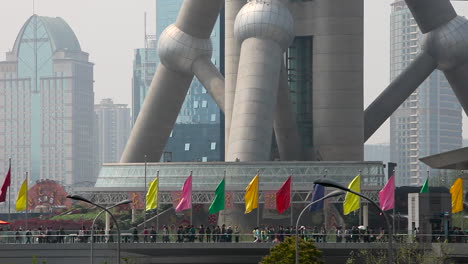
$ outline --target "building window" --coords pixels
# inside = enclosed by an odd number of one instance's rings
[[[207,102],[208,101],[204,100],[202,102],[202,107],[205,108],[207,107]]]
[[[185,143],[185,149],[183,150],[188,151],[190,150],[190,143]]]
[[[207,92],[207,91],[203,86],[202,88],[202,94],[206,94]]]
[[[173,137],[173,131],[171,131],[170,136],[171,137]]]
[[[216,114],[211,114],[211,119],[209,119],[213,122],[217,121],[216,120]]]
[[[199,102],[198,101],[194,101],[193,107],[196,108],[200,107],[199,106]]]
[[[216,148],[216,142],[211,142],[211,150],[215,150]]]
[[[202,157],[202,162],[207,162],[207,157]]]

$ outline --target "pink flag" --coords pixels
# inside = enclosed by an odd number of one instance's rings
[[[379,198],[380,206],[383,211],[389,210],[394,208],[395,201],[394,197],[395,183],[394,179],[395,175],[392,175],[392,176],[388,181],[384,187],[379,193]]]
[[[190,174],[190,175],[186,180],[184,184],[182,189],[182,193],[180,197],[180,200],[178,204],[175,209],[176,213],[177,212],[189,209],[192,207],[192,199],[191,201],[192,193],[192,174]]]

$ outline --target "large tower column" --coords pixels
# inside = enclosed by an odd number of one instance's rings
[[[231,124],[232,113],[234,102],[238,68],[240,55],[240,43],[234,38],[234,27],[235,19],[240,10],[245,4],[247,0],[225,0],[225,112],[225,152],[227,155],[229,140],[229,136]]]
[[[289,45],[293,38],[293,19],[287,7],[279,0],[249,1],[237,15],[235,23],[235,36],[242,44],[238,72],[233,112],[226,161],[232,161],[238,159],[242,161],[265,161],[270,159],[272,132],[276,109],[279,80],[284,51]]]
[[[316,0],[316,5],[314,11],[314,21],[315,31],[313,47],[313,142],[316,158],[320,160],[338,161],[349,160],[363,160],[363,30],[363,0]]]

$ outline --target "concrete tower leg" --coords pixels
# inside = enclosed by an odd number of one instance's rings
[[[298,161],[304,159],[302,147],[297,124],[296,117],[291,101],[287,73],[284,64],[282,64],[279,82],[279,87],[277,99],[276,113],[274,123],[274,130],[281,160],[286,161]]]
[[[238,159],[242,161],[263,161],[270,160],[272,130],[276,109],[278,87],[283,53],[293,39],[293,19],[288,9],[281,1],[273,0],[266,0],[261,2],[253,1],[246,4],[237,15],[235,23],[235,36],[242,43],[241,48],[236,91],[228,148],[226,160],[231,161]]]
[[[227,155],[228,149],[229,139],[233,106],[234,104],[238,68],[240,56],[240,43],[234,38],[234,27],[235,19],[239,11],[245,4],[247,0],[225,0],[225,152]]]
[[[224,88],[225,82],[224,78],[219,71],[211,61],[210,59],[206,58],[202,58],[195,61],[192,67],[193,72],[197,78],[203,85],[210,94],[220,109],[224,112],[225,110],[225,90]]]
[[[211,58],[212,48],[210,36],[223,4],[223,0],[185,0],[182,6],[175,24],[169,26],[162,34],[158,43],[158,52],[161,62],[156,72],[148,93],[121,158],[121,163],[144,162],[144,156],[148,155],[148,161],[159,161],[162,153],[181,107],[193,77],[193,68],[194,61]]]
[[[468,64],[465,64],[454,69],[445,71],[444,72],[445,75],[460,103],[464,110],[465,114],[468,114]]]
[[[426,53],[420,53],[413,61],[378,97],[366,108],[364,115],[365,124],[364,133],[364,140],[367,141],[372,135],[392,114],[417,88],[435,69],[437,65],[436,61],[431,56]]]
[[[314,12],[314,24],[315,28],[313,58],[313,145],[317,159],[333,161],[354,160],[358,161],[363,160],[363,48],[363,0],[317,0]]]

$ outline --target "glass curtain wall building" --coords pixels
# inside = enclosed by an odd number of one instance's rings
[[[163,161],[199,161],[203,162],[224,160],[224,119],[222,113],[203,85],[194,77],[191,85],[180,112],[161,159]],[[159,60],[155,48],[135,50],[134,67],[134,75],[133,122],[135,120],[143,101]],[[184,0],[156,0],[156,42],[166,27],[174,23]],[[221,45],[223,35],[221,31],[224,27],[219,18],[213,31],[211,38],[213,45],[213,54],[212,61],[220,70],[222,67],[222,59],[221,53],[223,49]],[[145,79],[142,75],[145,71],[145,62],[146,64],[147,83],[140,81]],[[135,73],[141,77],[135,77]]]
[[[66,185],[94,183],[97,173],[94,163],[95,157],[93,150],[94,101],[93,82],[93,64],[88,61],[89,54],[82,51],[74,32],[62,18],[53,18],[34,15],[27,20],[19,32],[12,51],[6,53],[6,60],[0,63],[0,171],[6,172],[8,168],[8,161],[11,157],[12,169],[12,197],[14,197],[27,171],[31,183],[43,179],[50,179]]]
[[[442,72],[435,70],[390,118],[390,131],[391,161],[398,163],[396,185],[417,185],[422,183],[426,178],[428,167],[419,161],[419,158],[455,149],[462,147],[462,109]],[[398,76],[401,72],[416,56],[420,51],[422,36],[416,23],[404,1],[397,0],[392,4],[391,23],[391,42],[390,75],[392,80]]]

